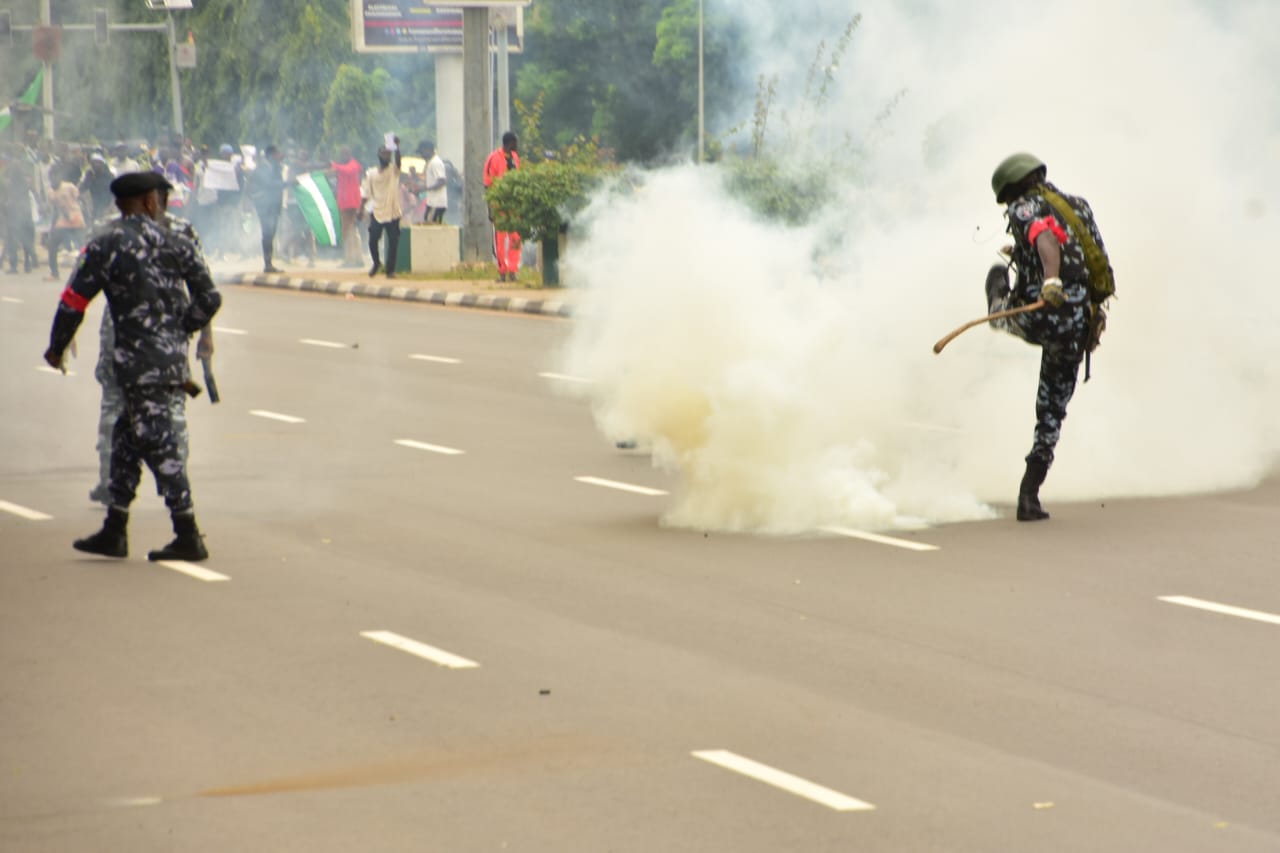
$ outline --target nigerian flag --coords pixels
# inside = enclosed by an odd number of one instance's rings
[[[35,105],[40,96],[44,71],[42,67],[37,73],[34,79],[19,98],[18,103],[30,106]],[[0,132],[6,130],[11,123],[12,119],[10,106],[6,104],[0,111]]]
[[[335,195],[326,177],[323,172],[310,172],[298,176],[294,191],[299,208],[315,236],[318,245],[330,247],[339,245],[341,234],[340,216]]]

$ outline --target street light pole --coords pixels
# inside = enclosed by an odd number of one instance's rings
[[[172,109],[174,133],[185,141],[182,100],[177,61],[177,44],[175,24],[172,11],[167,11],[167,32],[172,99]]]
[[[704,27],[703,0],[699,0],[698,5],[698,122],[697,163],[704,163],[705,151],[705,109],[704,86]]]
[[[52,143],[55,132],[53,105],[53,62],[47,58],[43,60],[42,101],[44,109],[44,126],[46,138]],[[41,0],[41,26],[50,27],[52,23],[51,0]]]

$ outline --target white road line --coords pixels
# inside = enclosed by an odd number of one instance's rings
[[[914,541],[895,538],[849,528],[834,526],[819,528],[823,532],[845,537],[859,539],[875,543],[916,551],[924,552],[940,550],[939,546]]]
[[[273,412],[264,410],[251,410],[250,414],[256,416],[293,424],[298,424],[306,422],[304,418],[297,417]]]
[[[0,511],[7,512],[32,521],[40,521],[51,520],[52,516],[15,504],[6,501],[0,500]]]
[[[478,663],[452,654],[448,652],[388,631],[361,631],[360,636],[433,662],[441,666],[452,669],[466,669],[479,667]]]
[[[216,333],[233,335],[238,336],[243,336],[249,333],[245,330],[217,325],[213,327]]]
[[[458,449],[420,442],[408,439],[397,439],[394,443],[401,446],[445,455],[462,455],[466,452]]]
[[[409,358],[415,360],[445,364],[460,364],[461,360],[454,358],[445,357],[420,354],[411,354]]]
[[[324,340],[307,338],[309,339],[299,339],[299,343],[319,347],[341,349],[348,349],[348,345],[342,343]]]
[[[23,300],[19,298],[4,296],[0,297],[0,301],[16,304],[23,304]]]
[[[54,368],[48,365],[41,365],[35,368],[42,372],[50,373],[56,375],[76,376],[78,374],[74,371],[68,370],[65,374],[61,371]]]
[[[589,384],[593,384],[594,380],[574,376],[570,375],[551,372],[542,372],[537,375],[542,378],[571,382]]]
[[[162,804],[164,801],[161,797],[151,796],[142,796],[140,797],[125,797],[109,799],[104,802],[109,806],[123,808],[145,807]]]
[[[1164,596],[1157,599],[1168,603],[1212,612],[1271,624],[1280,625],[1280,615],[1222,604],[1195,598],[1183,596]]]
[[[840,793],[793,775],[759,763],[724,750],[693,751],[693,756],[702,760],[741,774],[839,811],[868,811],[876,809],[874,805]]]
[[[588,476],[574,477],[577,482],[604,487],[627,492],[649,496],[659,496],[669,494],[663,490],[634,485],[606,479]]]
[[[184,561],[158,561],[157,564],[199,580],[206,582],[218,582],[229,581],[230,577]]]

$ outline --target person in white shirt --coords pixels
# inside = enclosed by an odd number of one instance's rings
[[[385,146],[381,147],[378,152],[379,165],[366,173],[363,183],[362,191],[370,207],[369,246],[373,262],[369,275],[374,276],[384,267],[378,253],[383,233],[387,233],[387,252],[385,266],[387,278],[394,278],[400,234],[400,222],[403,212],[400,195],[401,171],[401,155],[398,136],[393,138],[394,150]]]
[[[423,144],[423,155],[428,162],[424,179],[426,209],[423,222],[430,224],[442,224],[448,205],[447,171],[444,162],[436,150],[434,142],[428,141]]]

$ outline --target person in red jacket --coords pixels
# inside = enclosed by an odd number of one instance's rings
[[[499,273],[498,282],[515,281],[519,269],[521,257],[521,239],[518,233],[495,230],[494,243],[494,251]],[[484,170],[484,184],[487,190],[495,180],[500,178],[509,171],[519,169],[518,138],[514,132],[508,131],[503,135],[501,148],[494,150],[487,159]],[[489,218],[493,219],[492,210]]]
[[[336,200],[338,204],[341,220],[341,232],[344,250],[343,268],[359,268],[363,266],[361,240],[357,225],[363,202],[360,186],[363,174],[363,166],[354,157],[350,146],[343,146],[339,152],[338,160],[330,162],[330,172],[336,176],[337,182]]]

